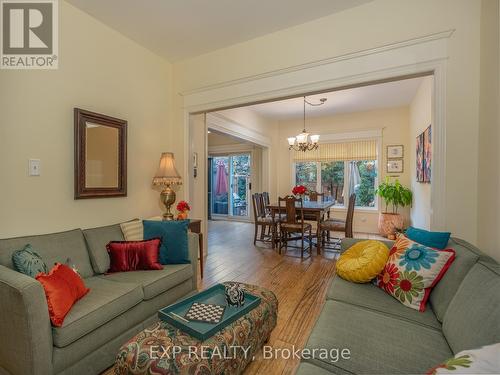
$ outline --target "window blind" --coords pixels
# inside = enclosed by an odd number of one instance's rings
[[[293,162],[306,162],[310,161],[314,162],[319,161],[327,162],[336,161],[363,160],[377,160],[377,144],[376,140],[364,140],[362,141],[358,141],[335,143],[320,144],[317,150],[303,152],[301,151],[293,151]]]

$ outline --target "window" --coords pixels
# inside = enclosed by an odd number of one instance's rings
[[[303,162],[299,163],[296,163],[295,172],[295,177],[296,185],[302,185],[306,186],[310,190],[317,190],[317,176],[318,174],[316,162]]]
[[[349,196],[352,192],[356,193],[356,206],[362,208],[375,208],[377,202],[375,193],[377,176],[377,165],[376,160],[363,160],[359,161],[310,162],[295,162],[295,185],[301,184],[305,186],[310,190],[314,190],[323,193],[336,201],[336,206],[343,207],[347,205]]]
[[[358,169],[360,177],[360,183],[358,187],[355,191],[357,195],[356,202],[356,206],[363,207],[376,207],[375,187],[377,174],[376,167],[376,161],[372,160],[370,161],[358,161],[354,162]]]
[[[336,205],[343,206],[344,204],[344,183],[345,163],[341,161],[335,162],[321,162],[321,188],[318,190],[323,193],[327,196],[331,196],[336,202]]]

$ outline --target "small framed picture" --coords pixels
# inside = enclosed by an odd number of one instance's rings
[[[387,163],[387,173],[403,173],[404,169],[404,164],[403,159],[395,159],[391,160],[388,160]]]
[[[402,145],[388,145],[387,148],[387,157],[388,159],[393,158],[403,158],[404,154],[404,146]]]

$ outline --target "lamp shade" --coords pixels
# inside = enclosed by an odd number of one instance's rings
[[[310,134],[305,131],[296,136],[297,143],[301,144],[302,143],[307,143],[309,135]]]
[[[153,185],[158,186],[163,185],[180,184],[182,183],[180,175],[175,167],[175,163],[174,154],[170,152],[164,152],[161,156],[158,169],[153,179]]]

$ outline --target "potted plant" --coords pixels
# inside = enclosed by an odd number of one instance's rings
[[[403,229],[404,221],[403,216],[398,212],[398,208],[401,207],[410,206],[412,202],[412,193],[410,189],[405,187],[396,178],[394,181],[390,181],[389,177],[386,177],[385,181],[379,185],[375,193],[384,200],[385,206],[385,210],[379,214],[378,229],[380,234],[389,237],[393,237],[396,231],[400,231]],[[389,206],[393,209],[389,212]]]

